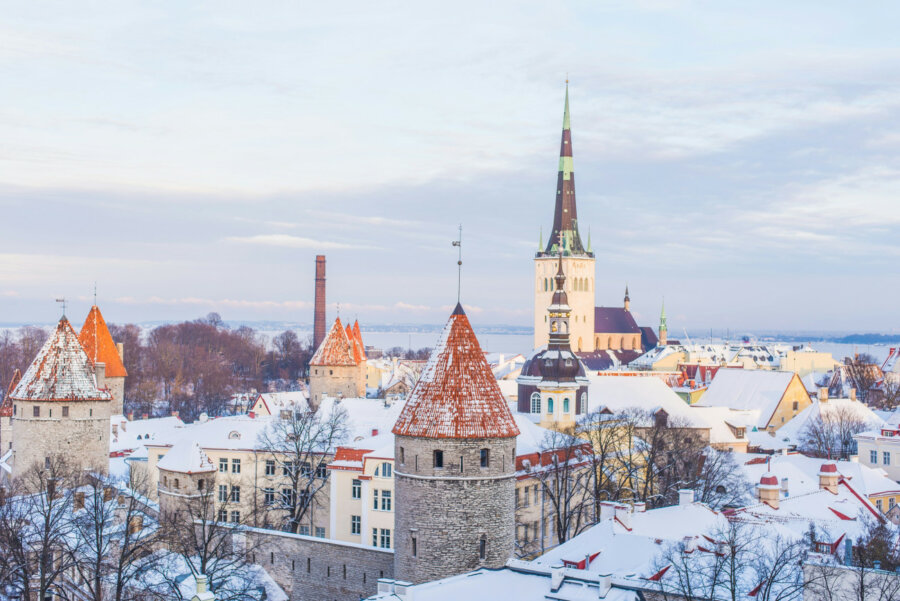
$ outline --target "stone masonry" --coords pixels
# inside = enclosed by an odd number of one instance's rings
[[[109,453],[110,417],[108,401],[27,401],[14,399],[14,414],[12,420],[14,462],[16,473],[20,474],[34,463],[44,464],[45,458],[53,454],[62,455],[84,467],[104,473],[108,471]]]
[[[432,439],[397,435],[395,439],[395,484],[397,507],[394,535],[396,578],[416,583],[431,581],[483,567],[500,568],[513,556],[515,529],[514,482],[515,460],[515,438]],[[481,449],[488,449],[488,467],[481,467]],[[435,450],[443,454],[443,468],[435,467]]]

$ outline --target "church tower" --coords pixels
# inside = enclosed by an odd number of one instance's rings
[[[664,301],[663,301],[660,319],[658,341],[658,346],[667,346],[667,321],[665,309]]]
[[[396,497],[394,574],[397,579],[417,583],[435,580],[481,568],[500,568],[513,556],[515,539],[515,473],[516,441],[519,431],[480,347],[462,306],[457,304],[420,378],[412,391],[393,429],[395,437],[395,491]]]
[[[567,81],[553,228],[546,247],[542,243],[535,256],[534,305],[534,346],[539,347],[548,343],[548,317],[546,309],[551,303],[555,289],[556,255],[562,251],[564,271],[568,275],[565,286],[572,312],[571,343],[575,352],[589,352],[595,350],[592,342],[594,338],[595,259],[589,244],[586,250],[579,235],[575,193],[573,159]]]

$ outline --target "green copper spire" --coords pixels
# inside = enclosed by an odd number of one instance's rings
[[[664,300],[663,298],[660,320],[660,330],[667,330],[667,321],[665,307]]]
[[[566,81],[565,103],[564,108],[564,115],[563,130],[570,130],[569,102],[568,91],[568,78]]]

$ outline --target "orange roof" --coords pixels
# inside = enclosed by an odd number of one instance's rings
[[[362,338],[361,333],[358,322],[358,320],[355,320],[353,326],[353,332],[357,342],[359,346],[359,350],[360,354],[362,360],[366,360],[365,349]]]
[[[128,375],[120,356],[102,315],[98,307],[92,306],[79,334],[79,340],[93,363],[105,363],[105,377],[124,377]]]
[[[351,347],[355,363],[358,364],[360,363],[362,359],[360,351],[359,346],[355,338],[352,326],[348,325],[345,329],[347,335],[350,342]]]
[[[310,365],[325,366],[356,366],[358,363],[354,356],[353,347],[347,334],[341,323],[340,318],[337,317],[332,327],[310,361]]]
[[[446,326],[421,376],[412,391],[392,431],[397,435],[437,438],[461,438],[516,437],[519,432],[507,403],[483,354],[468,319],[459,303]]]

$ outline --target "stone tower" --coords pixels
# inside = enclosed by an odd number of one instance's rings
[[[93,304],[79,334],[79,340],[93,363],[104,364],[106,385],[113,397],[111,408],[111,415],[123,415],[124,387],[127,374],[123,361],[124,350],[122,345],[114,342],[103,317],[98,307]]]
[[[112,396],[105,384],[105,366],[100,363],[94,364],[86,353],[67,318],[63,315],[57,326],[25,373],[10,397],[13,404],[12,430],[14,475],[19,474],[35,463],[42,465],[53,455],[62,455],[74,465],[102,473],[107,473],[109,460],[110,410]]]
[[[445,327],[424,371],[411,393],[393,429],[395,436],[395,491],[396,497],[394,574],[396,578],[416,583],[438,579],[483,567],[500,568],[514,553],[515,444],[519,431],[480,348],[465,312],[458,303]]]
[[[573,158],[567,82],[553,227],[551,235],[545,248],[542,242],[535,256],[534,305],[534,347],[539,347],[548,343],[548,325],[546,308],[550,305],[555,287],[554,275],[557,269],[556,255],[560,249],[563,255],[564,270],[567,275],[566,290],[572,311],[571,338],[573,349],[577,352],[594,351],[594,339],[595,259],[589,243],[586,250],[579,235],[575,192]]]
[[[175,444],[157,464],[159,472],[158,493],[161,514],[173,516],[176,512],[187,510],[194,514],[201,506],[190,508],[191,504],[202,496],[214,493],[216,468],[197,442],[189,439],[182,439]],[[211,509],[216,504],[210,504]]]
[[[570,348],[571,309],[568,304],[562,259],[559,255],[555,280],[556,288],[548,312],[549,341],[547,347],[539,349],[525,362],[518,380],[518,409],[520,413],[530,413],[538,416],[541,427],[563,429],[574,426],[578,416],[588,412],[588,381],[583,364]]]
[[[339,316],[309,362],[310,404],[317,408],[324,396],[353,398],[366,397],[366,358],[358,322],[344,329]]]
[[[0,407],[0,457],[12,448],[12,427],[13,405],[11,396],[21,379],[21,372],[17,367],[12,377],[6,394]]]

